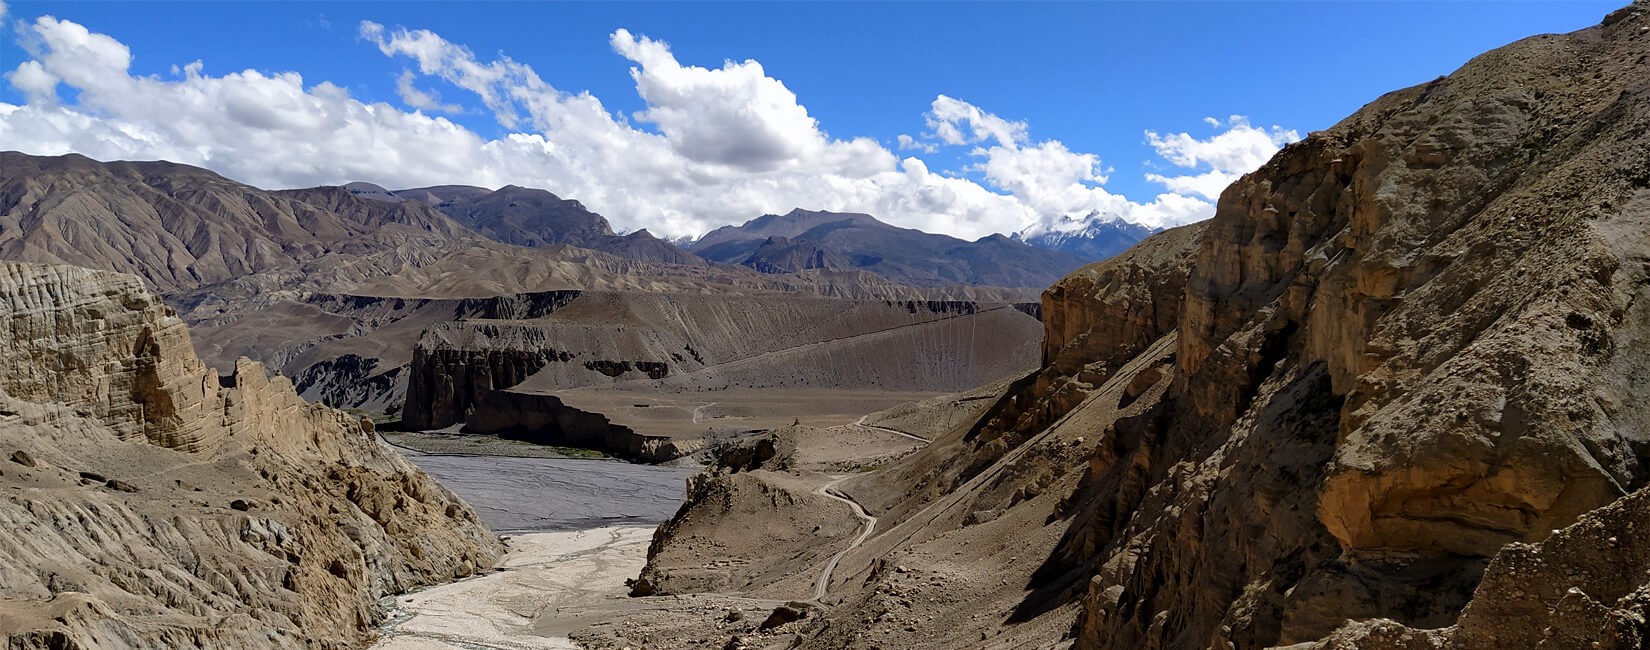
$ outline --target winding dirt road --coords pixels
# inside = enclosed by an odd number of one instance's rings
[[[863,530],[847,547],[837,553],[826,563],[816,583],[811,601],[823,605],[822,600],[826,595],[832,574],[840,561],[846,554],[857,548],[874,532],[878,519],[870,514],[857,502],[836,490],[835,486],[853,475],[836,476],[828,483],[815,490],[816,494],[841,502],[849,506],[864,524]]]
[[[932,440],[891,428],[868,424],[865,421],[870,415],[863,415],[851,425],[861,427],[896,435],[921,442],[925,444],[932,442]]]

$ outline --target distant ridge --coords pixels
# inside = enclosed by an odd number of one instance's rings
[[[1067,220],[1056,228],[1034,227],[1015,233],[1012,238],[1035,247],[1067,253],[1089,261],[1103,260],[1121,253],[1140,241],[1162,230],[1127,221],[1115,215],[1094,212],[1082,218]]]
[[[1040,249],[1002,235],[991,235],[972,242],[953,237],[892,226],[866,214],[803,210],[799,208],[783,215],[764,215],[738,226],[723,226],[684,246],[707,260],[742,265],[767,273],[789,273],[812,268],[861,269],[920,286],[957,283],[1012,287],[1044,287],[1088,261],[1063,251]]]

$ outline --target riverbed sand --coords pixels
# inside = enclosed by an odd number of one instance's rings
[[[546,620],[578,618],[577,613],[626,609],[626,579],[636,576],[644,562],[653,528],[628,526],[573,531],[523,534],[509,538],[510,550],[493,573],[397,597],[395,607],[381,640],[373,648],[385,650],[449,650],[458,646],[518,649],[570,649],[579,647],[565,637],[566,627],[545,625]]]

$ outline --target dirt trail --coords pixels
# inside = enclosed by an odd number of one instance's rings
[[[921,442],[925,444],[933,442],[931,439],[922,437],[892,428],[868,424],[865,421],[870,415],[864,415],[851,424],[854,426],[862,427],[903,437]]]
[[[695,407],[692,411],[692,422],[696,424],[700,423],[703,418],[703,410],[709,407],[714,406],[719,403],[715,401]]]
[[[815,490],[816,494],[841,502],[849,506],[864,523],[864,527],[860,534],[845,548],[833,556],[823,568],[810,600],[823,605],[822,600],[826,595],[832,574],[842,558],[850,552],[857,548],[874,532],[878,519],[870,514],[857,502],[836,490],[835,486],[854,475],[835,476],[831,481]]]

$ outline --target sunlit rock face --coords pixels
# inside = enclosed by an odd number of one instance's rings
[[[1386,618],[1392,629],[1449,627],[1471,600],[1459,639],[1485,648],[1488,621],[1518,611],[1560,612],[1569,606],[1544,596],[1513,609],[1493,607],[1526,546],[1645,485],[1650,422],[1643,386],[1650,372],[1647,260],[1650,255],[1650,96],[1643,82],[1650,45],[1643,3],[1598,26],[1568,35],[1534,37],[1480,56],[1449,77],[1386,95],[1325,132],[1314,133],[1227,189],[1199,241],[1178,315],[1172,385],[1155,416],[1116,433],[1115,443],[1090,466],[1095,495],[1078,539],[1100,566],[1084,601],[1079,647],[1255,647],[1317,640],[1349,620]],[[1097,350],[1138,346],[1123,336],[1090,344]],[[1602,608],[1633,590],[1609,588]],[[1378,629],[1360,641],[1380,646]]]
[[[220,377],[197,360],[184,324],[134,277],[66,266],[0,263],[0,360],[0,446],[12,459],[0,472],[0,626],[17,647],[354,647],[363,642],[383,615],[377,600],[384,595],[465,575],[491,565],[500,548],[466,504],[376,441],[369,425],[340,411],[302,401],[285,378],[270,376],[262,365],[242,360],[230,376]]]

